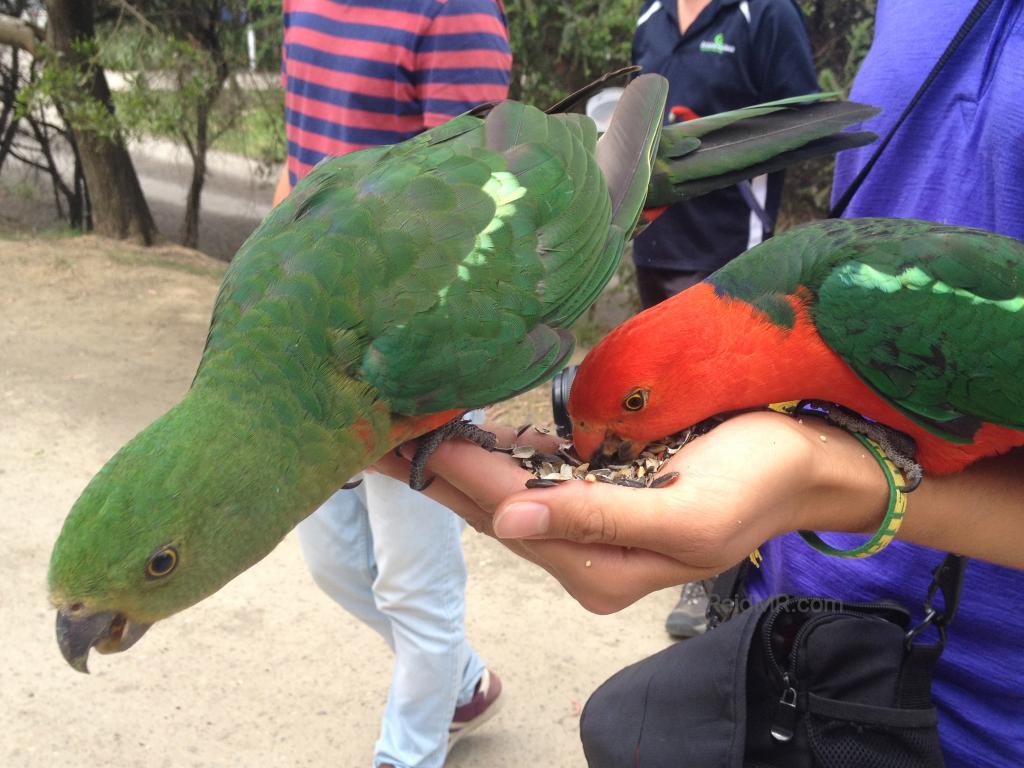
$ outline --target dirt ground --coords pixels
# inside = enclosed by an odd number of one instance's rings
[[[117,448],[182,395],[194,373],[223,264],[178,247],[145,251],[91,237],[49,240],[0,240],[0,573],[0,639],[6,662],[0,677],[0,765],[15,767],[92,766],[326,766],[367,768],[390,675],[389,650],[378,636],[336,607],[311,583],[292,535],[266,559],[200,605],[155,627],[133,650],[117,656],[92,656],[90,677],[71,671],[58,652],[44,584],[48,554],[68,508],[92,475]],[[578,713],[591,690],[617,669],[668,644],[661,627],[677,593],[661,592],[612,617],[588,615],[543,572],[511,556],[498,543],[467,531],[465,549],[469,569],[468,630],[473,643],[506,683],[506,706],[496,719],[454,749],[448,765],[559,768],[584,765],[578,741]]]

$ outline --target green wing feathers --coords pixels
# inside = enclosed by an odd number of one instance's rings
[[[647,75],[636,79],[623,94],[607,130],[598,143],[597,160],[608,182],[612,202],[613,220],[616,226],[628,233],[633,231],[645,202],[651,177],[651,170],[662,133],[662,115],[668,91],[668,81],[658,76]]]
[[[493,403],[538,385],[562,367],[573,349],[572,337],[564,330],[593,302],[614,272],[624,247],[627,232],[614,224],[610,190],[628,189],[637,175],[644,190],[650,171],[652,136],[646,131],[621,150],[635,154],[609,179],[596,162],[597,137],[593,122],[579,114],[547,114],[526,105],[505,102],[492,109],[481,126],[480,145],[489,154],[492,174],[484,188],[495,203],[494,211],[455,267],[452,281],[434,296],[434,306],[376,333],[360,373],[400,412],[414,414]],[[619,205],[617,213],[632,223],[638,217],[642,199]],[[645,100],[649,124],[658,124],[665,100]],[[627,92],[653,90],[664,93],[663,83],[646,80],[630,86]]]
[[[901,219],[826,220],[792,229],[747,252],[708,278],[717,291],[757,305],[778,323],[786,320],[772,309],[786,306],[792,323],[792,311],[784,300],[800,289],[810,290],[816,328],[826,343],[881,396],[926,429],[952,442],[968,442],[982,421],[1024,430],[1024,299],[1024,243],[981,230]]]
[[[1024,326],[1024,243],[983,231],[913,222],[865,221],[858,242],[841,248],[846,257],[829,271],[820,286],[815,319],[822,336],[868,384],[924,427],[950,441],[968,441],[981,421],[1024,430]]]
[[[383,398],[395,413],[414,415],[494,403],[540,384],[566,363],[574,342],[565,330],[592,304],[614,272],[648,195],[660,187],[676,200],[697,184],[721,186],[730,174],[750,174],[823,141],[833,141],[836,130],[873,112],[862,105],[817,102],[820,96],[802,97],[661,130],[668,84],[654,75],[637,78],[626,89],[608,132],[599,141],[593,121],[579,114],[551,114],[511,101],[457,118],[395,146],[370,149],[326,160],[316,167],[268,217],[238,253],[224,281],[197,380],[233,377],[242,366],[259,370],[261,382],[289,382],[303,390],[317,415],[345,408],[344,397]],[[655,155],[662,181],[651,177]]]
[[[732,185],[743,179],[784,168],[796,162],[869,143],[876,138],[874,134],[863,132],[843,132],[844,128],[863,121],[877,112],[876,108],[854,102],[825,101],[834,94],[810,94],[666,126],[658,152],[646,207],[666,205]]]

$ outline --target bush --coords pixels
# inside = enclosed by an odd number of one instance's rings
[[[513,59],[513,72],[509,97],[538,105],[552,103],[605,73],[629,64],[632,37],[641,4],[640,0],[578,0],[571,2],[556,0],[505,0]]]

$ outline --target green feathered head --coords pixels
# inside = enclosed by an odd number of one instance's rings
[[[57,637],[64,656],[73,667],[84,672],[91,647],[107,654],[127,649],[155,622],[197,603],[266,555],[301,518],[293,509],[308,513],[318,501],[293,498],[299,462],[288,450],[289,440],[268,441],[264,432],[241,426],[247,421],[232,417],[232,407],[190,396],[123,447],[89,484],[71,510],[53,550],[49,571],[50,599],[57,609]]]

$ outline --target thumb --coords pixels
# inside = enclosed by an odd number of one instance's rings
[[[712,545],[712,528],[690,499],[681,482],[665,488],[630,488],[611,484],[568,481],[556,487],[520,492],[504,500],[496,509],[494,520],[494,534],[501,539],[561,539],[582,543],[596,543],[639,548],[660,552],[670,552],[677,556],[688,551],[699,552]]]

